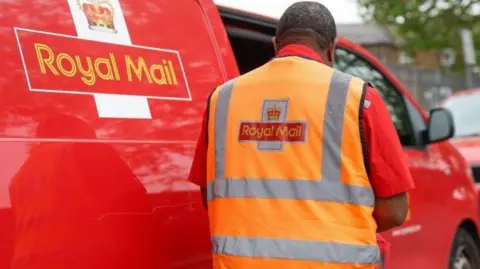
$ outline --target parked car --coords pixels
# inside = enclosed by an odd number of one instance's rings
[[[449,109],[452,113],[455,125],[455,133],[452,142],[460,151],[464,156],[471,167],[474,179],[477,184],[480,183],[480,121],[477,113],[480,107],[480,89],[472,89],[466,90],[458,91],[443,102],[442,107]]]
[[[212,268],[207,215],[202,205],[198,188],[187,181],[206,98],[214,87],[269,60],[273,53],[271,39],[274,33],[276,20],[236,10],[217,7],[211,0],[149,1],[125,0],[35,0],[0,1],[1,58],[0,74],[0,268],[21,269],[51,269],[78,268],[101,269]],[[373,83],[384,97],[404,147],[417,187],[411,194],[411,218],[404,226],[381,235],[391,243],[390,257],[386,264],[386,269],[425,268],[458,268],[463,263],[478,269],[478,224],[476,194],[463,157],[445,140],[451,136],[452,121],[443,109],[432,110],[430,117],[424,114],[405,88],[382,64],[364,48],[340,38],[336,54],[336,67]]]
[[[471,89],[458,91],[442,102],[441,107],[448,109],[452,112],[455,125],[455,130],[454,137],[451,141],[463,155],[471,168],[471,172],[476,184],[478,193],[480,194],[480,122],[478,118],[477,110],[480,105],[480,89]]]

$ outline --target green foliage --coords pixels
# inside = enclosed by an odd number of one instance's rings
[[[371,22],[373,21],[381,25],[394,26],[396,33],[402,41],[400,45],[405,52],[413,57],[418,51],[440,51],[445,48],[452,48],[456,50],[457,58],[455,69],[461,69],[463,66],[463,57],[462,46],[460,36],[460,28],[466,28],[471,29],[476,49],[477,63],[480,63],[480,0],[356,0],[361,8],[361,15],[367,21]]]

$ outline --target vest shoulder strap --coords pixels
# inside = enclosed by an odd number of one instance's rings
[[[217,93],[216,92],[220,91],[228,86],[233,86],[234,82],[238,79],[236,78],[235,78],[228,81],[217,87],[209,94],[207,98],[207,102],[205,112],[206,113],[205,126],[208,126],[209,122],[210,114],[210,109],[213,95]],[[206,133],[206,139],[207,145],[209,140],[208,131]]]

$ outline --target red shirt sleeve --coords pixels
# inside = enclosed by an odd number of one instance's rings
[[[379,92],[375,88],[368,87],[365,97],[365,104],[363,112],[363,119],[364,135],[367,152],[370,182],[377,198],[387,198],[410,190],[414,188],[414,184],[407,163],[403,149],[400,142],[389,112]]]
[[[197,143],[192,165],[189,176],[189,181],[193,183],[202,187],[206,187],[207,165],[207,122],[206,115],[207,117],[207,111],[205,111],[204,115],[200,134]]]

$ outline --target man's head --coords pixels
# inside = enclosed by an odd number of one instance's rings
[[[277,27],[276,36],[274,43],[276,50],[280,50],[284,46],[292,44],[299,44],[307,46],[318,52],[324,59],[328,65],[332,66],[335,43],[337,33],[335,21],[329,10],[323,5],[319,3],[310,1],[298,2],[292,5],[285,11],[281,17]]]

